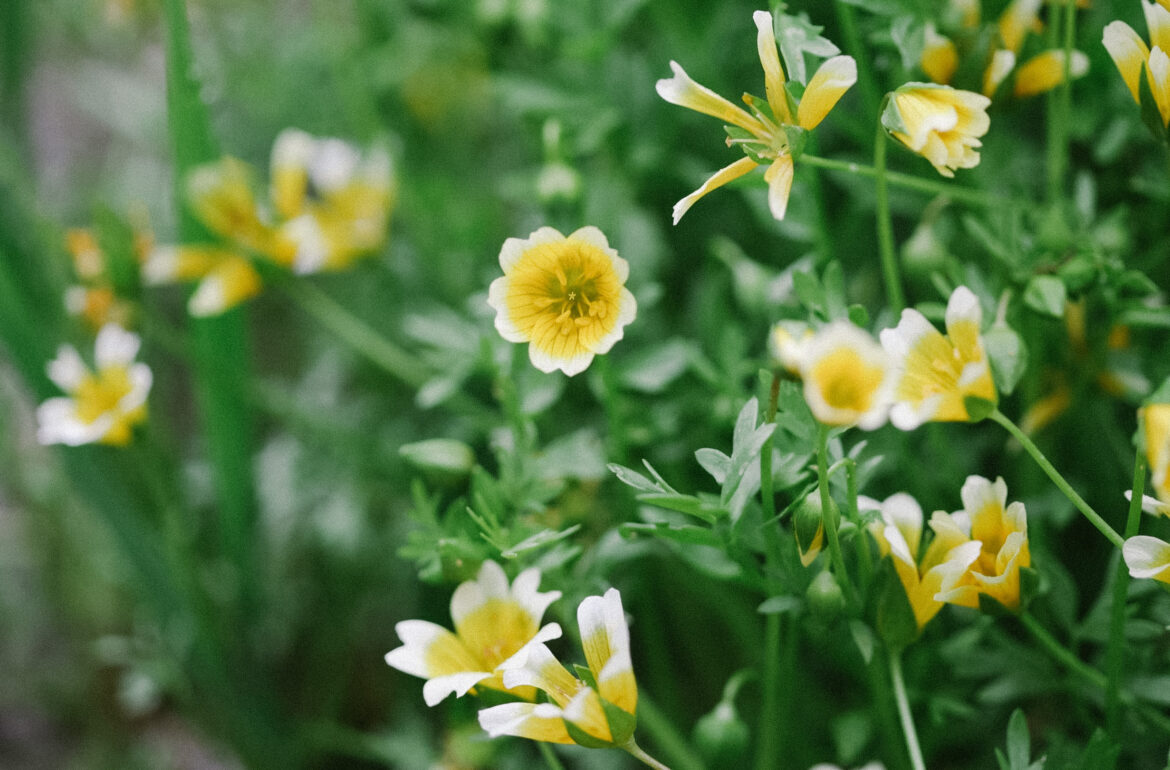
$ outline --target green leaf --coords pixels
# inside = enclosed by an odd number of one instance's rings
[[[627,467],[615,463],[607,464],[607,467],[620,481],[629,486],[640,491],[647,492],[657,492],[661,491],[659,486],[654,483],[641,474]]]
[[[643,534],[692,545],[702,545],[718,547],[723,545],[723,541],[711,529],[692,525],[676,525],[665,522],[647,523],[628,522],[619,525],[618,530],[620,535],[627,538],[632,538]]]
[[[1036,312],[1056,318],[1063,318],[1067,297],[1067,290],[1062,280],[1054,275],[1039,275],[1034,277],[1029,281],[1024,294],[1024,303]]]
[[[1010,770],[1028,770],[1031,750],[1030,745],[1030,735],[1026,719],[1021,709],[1016,708],[1009,719],[1007,731],[1007,757]]]
[[[876,630],[880,638],[890,647],[896,650],[905,647],[917,638],[919,631],[912,607],[890,559],[884,559],[878,573],[879,589],[876,622]]]
[[[757,612],[764,615],[789,613],[798,614],[802,609],[804,602],[800,597],[785,595],[779,596],[772,596],[762,602],[757,608]]]
[[[849,627],[852,638],[858,649],[864,662],[868,665],[872,659],[876,644],[876,637],[872,629],[866,624],[860,620],[855,619],[849,621]]]
[[[638,495],[637,500],[663,508],[693,516],[709,523],[713,523],[719,519],[728,515],[727,511],[720,506],[691,495],[676,493],[651,493]]]
[[[976,396],[966,396],[964,399],[964,406],[971,422],[979,422],[988,417],[996,408],[996,402]]]
[[[438,438],[405,444],[399,447],[398,453],[404,460],[417,469],[459,476],[468,475],[475,463],[475,454],[469,445],[454,439]]]
[[[731,470],[732,459],[722,452],[712,448],[701,448],[695,451],[696,460],[713,478],[719,484],[723,485]]]
[[[501,556],[507,559],[513,559],[525,552],[537,549],[560,541],[572,535],[582,527],[579,523],[560,531],[546,529],[526,538],[519,543],[501,552]]]
[[[1010,395],[1026,371],[1028,362],[1027,350],[1022,337],[1007,325],[995,325],[984,334],[984,345],[991,367],[994,381],[998,391],[1006,395]]]
[[[921,60],[925,44],[925,25],[922,18],[912,15],[903,15],[893,20],[890,30],[891,37],[900,54],[902,66],[907,70],[913,70],[918,67]]]
[[[829,40],[820,35],[823,27],[812,24],[804,12],[796,15],[784,13],[777,14],[776,25],[779,31],[778,37],[779,49],[784,61],[785,70],[791,80],[807,83],[808,78],[804,54],[809,53],[826,59],[839,53],[839,48]]]

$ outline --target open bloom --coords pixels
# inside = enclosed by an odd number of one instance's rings
[[[979,164],[980,156],[976,149],[982,145],[979,138],[986,133],[990,125],[986,110],[990,103],[988,98],[979,94],[932,83],[907,83],[892,93],[882,117],[883,124],[892,135],[912,151],[926,158],[940,174],[946,177],[953,177],[955,168],[972,168]]]
[[[866,430],[877,428],[885,422],[893,383],[892,373],[887,354],[869,334],[847,321],[840,320],[823,327],[805,345],[799,362],[805,399],[815,418],[823,424],[837,426],[857,425]]]
[[[1106,26],[1103,33],[1103,44],[1112,58],[1135,101],[1144,108],[1156,109],[1164,129],[1170,124],[1170,6],[1161,0],[1157,3],[1143,1],[1143,8],[1150,37],[1151,47],[1147,46],[1140,36],[1127,24],[1121,21],[1115,21]],[[1149,104],[1140,85],[1144,74],[1153,104]]]
[[[510,735],[548,742],[577,743],[590,747],[616,746],[626,748],[631,742],[636,720],[637,689],[630,655],[629,634],[618,589],[611,589],[602,596],[587,597],[578,608],[578,622],[588,667],[588,681],[577,678],[566,669],[542,643],[533,644],[522,659],[518,656],[504,665],[504,684],[511,687],[530,686],[542,690],[550,698],[548,703],[510,703],[480,710],[479,723],[491,736]]]
[[[636,300],[625,286],[630,266],[609,245],[605,236],[597,227],[587,226],[577,230],[566,237],[552,227],[543,227],[532,233],[528,239],[507,238],[498,258],[504,274],[490,285],[488,303],[496,311],[495,326],[502,336],[510,342],[529,342],[529,356],[533,365],[545,373],[559,369],[571,377],[587,368],[596,354],[605,354],[624,333],[624,327],[636,317]]]
[[[752,112],[747,111],[692,80],[677,62],[670,61],[674,77],[658,80],[656,91],[666,101],[716,117],[728,124],[728,145],[738,144],[747,156],[714,173],[699,189],[682,199],[674,206],[673,219],[675,225],[697,200],[709,192],[747,173],[760,165],[767,165],[765,180],[769,186],[768,203],[775,219],[784,219],[794,174],[792,142],[802,130],[813,130],[857,79],[856,63],[850,56],[836,56],[824,62],[809,81],[798,105],[785,88],[785,79],[777,47],[772,13],[757,10],[752,16],[757,29],[757,48],[765,78],[766,101],[746,93],[742,99]]]
[[[357,149],[337,139],[317,139],[291,128],[279,135],[273,148],[270,204],[262,205],[255,195],[254,171],[240,160],[228,157],[192,169],[186,180],[187,201],[195,215],[224,245],[200,244],[161,246],[152,251],[143,269],[145,281],[157,284],[178,281],[199,281],[187,307],[193,316],[216,315],[260,293],[263,283],[251,260],[258,257],[301,273],[347,268],[359,255],[372,252],[385,240],[389,215],[394,199],[392,170],[388,153],[378,147],[364,157]]]
[[[133,426],[146,418],[146,399],[152,383],[152,373],[146,364],[134,362],[141,342],[138,336],[113,324],[106,324],[96,335],[94,359],[96,368],[91,371],[73,346],[61,346],[56,357],[48,366],[48,377],[69,396],[48,399],[37,409],[38,439],[42,444],[61,443],[73,446],[92,443],[101,443],[120,446],[130,443]]]
[[[1153,579],[1170,584],[1170,544],[1152,536],[1137,535],[1128,539],[1123,544],[1123,556],[1132,578]]]
[[[554,622],[540,627],[540,621],[547,607],[560,596],[560,591],[538,592],[540,573],[535,567],[521,572],[510,587],[502,567],[492,561],[485,561],[475,579],[461,584],[452,595],[451,612],[455,633],[425,620],[408,620],[397,623],[395,629],[404,645],[388,652],[384,659],[391,666],[404,672],[427,679],[422,691],[427,706],[434,706],[452,693],[460,697],[476,686],[507,690],[520,697],[531,698],[535,693],[530,689],[516,690],[503,682],[503,664],[514,656],[526,654],[526,645],[537,644],[560,637],[562,628]]]
[[[995,403],[997,396],[980,331],[982,314],[978,298],[966,286],[959,286],[952,294],[948,303],[945,319],[947,334],[943,335],[916,309],[904,309],[898,326],[880,332],[881,344],[894,362],[897,374],[890,419],[899,429],[910,430],[928,421],[970,421],[964,398],[975,397]]]
[[[908,494],[898,493],[881,502],[863,497],[858,500],[861,509],[877,509],[882,517],[869,525],[869,530],[877,542],[882,555],[891,557],[896,572],[905,592],[920,632],[938,612],[944,603],[940,596],[956,586],[979,556],[980,547],[978,543],[940,537],[937,533],[923,555],[919,558],[922,537],[923,513],[919,504]]]
[[[1001,477],[994,482],[979,476],[969,476],[960,491],[964,509],[952,514],[937,512],[932,516],[931,525],[940,540],[947,543],[978,542],[979,546],[977,559],[960,582],[939,594],[941,601],[975,608],[979,607],[979,594],[985,594],[1013,611],[1020,605],[1020,569],[1031,565],[1024,504],[1017,501],[1007,505],[1007,486]]]

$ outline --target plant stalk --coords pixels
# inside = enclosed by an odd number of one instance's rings
[[[888,653],[889,670],[893,686],[896,703],[909,757],[914,770],[925,770],[925,765],[918,738],[905,686],[902,668],[900,651],[890,649]]]

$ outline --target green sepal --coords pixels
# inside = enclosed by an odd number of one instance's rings
[[[994,598],[984,593],[977,594],[979,610],[983,613],[993,617],[1001,617],[1018,614]]]
[[[794,532],[799,546],[802,552],[807,552],[814,541],[818,532],[822,531],[823,520],[819,490],[814,490],[799,505],[795,510],[793,516]],[[833,505],[831,498],[829,503]]]
[[[1026,609],[1036,597],[1045,591],[1043,576],[1038,571],[1030,567],[1022,567],[1019,569],[1020,577],[1019,602],[1020,611]]]
[[[881,113],[881,125],[890,133],[896,132],[906,134],[907,130],[896,104],[892,93],[886,95],[883,109]]]
[[[1144,401],[1144,405],[1170,403],[1170,376],[1159,385],[1159,387]]]
[[[1163,143],[1170,141],[1170,129],[1164,122],[1151,88],[1148,78],[1146,66],[1142,66],[1139,71],[1139,101],[1143,123],[1147,126],[1156,139]]]
[[[724,129],[729,138],[728,147],[736,147],[742,151],[745,155],[760,165],[766,165],[770,163],[770,160],[762,156],[754,148],[760,146],[757,144],[750,144],[744,143],[732,144],[730,140],[739,140],[746,139],[754,142],[758,142],[758,138],[749,131],[740,127],[731,125],[724,125]]]
[[[867,310],[863,305],[857,304],[850,304],[847,309],[847,316],[849,320],[857,326],[864,328],[868,327],[870,318]]]
[[[913,609],[902,584],[890,559],[884,559],[879,570],[878,579],[880,584],[875,626],[879,637],[891,648],[896,650],[905,647],[918,637],[919,631]]]
[[[637,722],[636,715],[628,712],[601,697],[601,702],[612,737],[613,743],[620,746],[628,743],[634,733]]]
[[[615,744],[598,738],[587,733],[566,718],[563,721],[569,736],[576,744],[588,748],[613,748]]]
[[[598,686],[595,677],[591,669],[587,666],[579,664],[572,664],[578,679],[585,683],[589,687],[597,692]]]
[[[987,418],[991,413],[995,411],[997,405],[995,401],[990,400],[975,396],[964,396],[964,406],[970,422],[979,422]]]
[[[800,158],[804,150],[807,139],[807,131],[799,126],[784,123],[781,127],[786,137],[790,154],[794,161]]]

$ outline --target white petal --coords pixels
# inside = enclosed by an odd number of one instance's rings
[[[127,366],[133,361],[140,347],[140,337],[112,323],[104,325],[98,333],[95,342],[95,363],[99,369],[115,366]]]
[[[429,708],[436,705],[452,693],[457,697],[461,697],[479,682],[492,676],[490,672],[460,672],[454,674],[430,679],[425,682],[423,688],[424,701]]]
[[[1130,572],[1131,576],[1138,578],[1153,578],[1163,571],[1170,567],[1170,544],[1157,538],[1139,535],[1126,540],[1123,546],[1123,555]]]
[[[48,364],[47,369],[48,376],[58,387],[67,392],[73,392],[90,373],[77,350],[71,346],[63,345],[58,350],[57,357]]]

